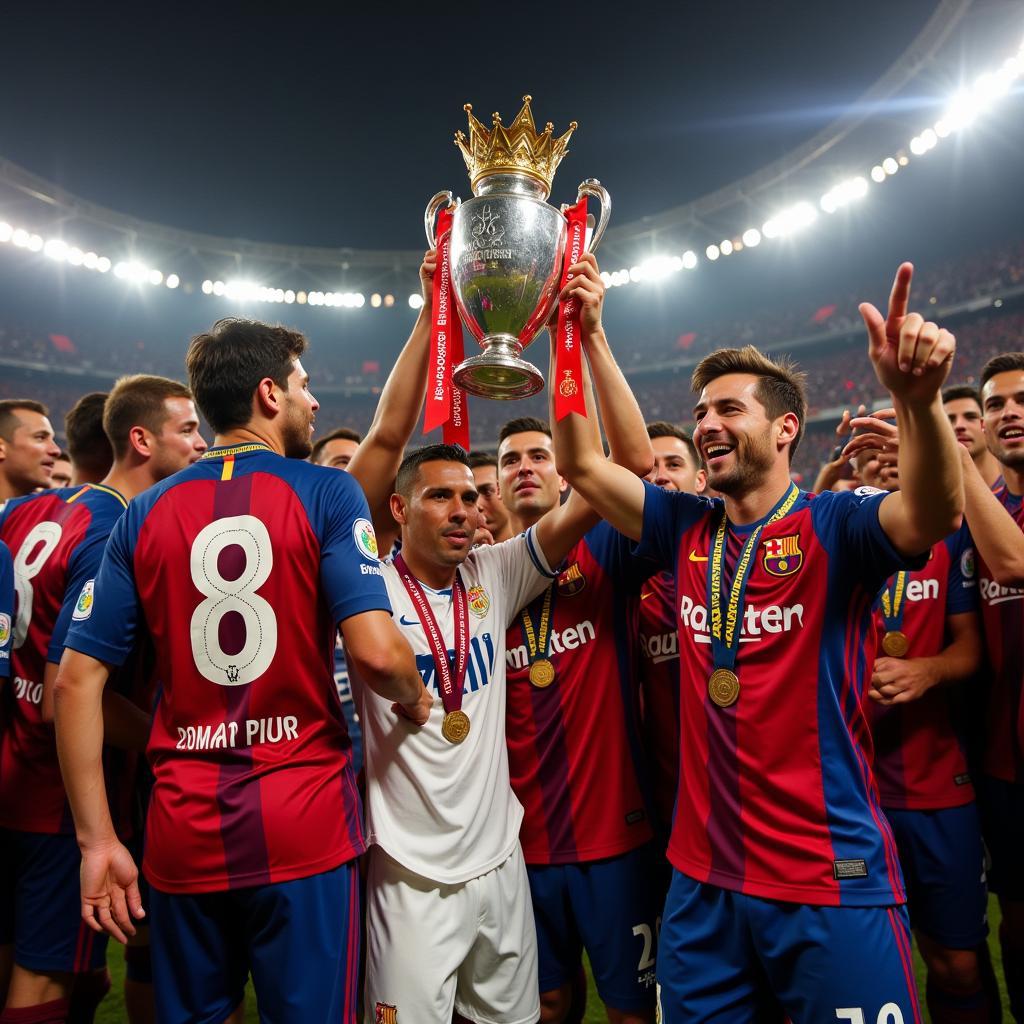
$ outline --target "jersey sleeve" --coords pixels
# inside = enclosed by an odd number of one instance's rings
[[[113,665],[122,665],[133,649],[139,617],[139,600],[134,578],[132,537],[138,534],[132,527],[134,507],[130,508],[115,524],[105,548],[94,582],[80,587],[70,626],[62,645]]]
[[[323,480],[324,491],[320,500],[321,582],[335,625],[354,615],[373,610],[392,611],[383,577],[367,502],[357,483],[345,473],[330,470]]]
[[[661,571],[661,566],[649,558],[635,555],[633,542],[603,520],[586,533],[583,539],[593,556],[616,586],[622,587],[628,592],[638,592],[643,583]]]
[[[949,553],[950,561],[947,586],[946,615],[959,614],[978,610],[979,604],[975,565],[975,555],[972,538],[964,525],[945,540]]]
[[[10,673],[10,654],[13,632],[14,603],[15,599],[13,564],[11,553],[5,544],[0,540],[0,678],[8,677]]]
[[[78,621],[90,613],[94,595],[95,581],[101,563],[111,524],[105,510],[94,510],[86,533],[75,547],[68,561],[65,591],[61,609],[57,617],[50,639],[46,661],[55,664],[59,663],[63,652],[69,627],[73,621]]]
[[[683,532],[709,513],[715,504],[708,499],[685,493],[665,490],[645,481],[645,494],[642,533],[640,542],[632,548],[634,555],[651,561],[657,570],[674,571],[680,536]]]
[[[496,591],[501,593],[506,603],[504,624],[507,629],[520,609],[532,601],[558,573],[550,567],[536,538],[534,526],[519,535],[501,543],[476,549],[482,568],[486,567],[491,585]]]
[[[870,487],[861,487],[851,492],[824,492],[813,499],[812,510],[816,532],[833,560],[841,570],[836,579],[842,579],[844,574],[858,580],[871,593],[877,592],[891,575],[902,569],[918,570],[928,562],[928,552],[912,557],[905,556],[895,548],[879,522],[879,508],[889,492]]]

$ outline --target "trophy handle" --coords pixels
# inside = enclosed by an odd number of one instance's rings
[[[461,202],[460,198],[455,198],[450,190],[436,193],[428,203],[424,215],[424,226],[429,248],[435,248],[435,220],[437,213],[443,206],[458,207]]]
[[[586,179],[579,185],[577,201],[585,195],[597,198],[600,202],[600,214],[587,251],[595,252],[606,230],[611,211],[611,200],[608,192],[597,179]]]

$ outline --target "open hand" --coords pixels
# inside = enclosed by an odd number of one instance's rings
[[[123,944],[127,943],[128,936],[135,936],[136,930],[133,920],[145,917],[138,882],[138,870],[128,850],[112,837],[109,842],[93,847],[83,847],[80,875],[81,887],[81,915],[85,923],[94,931],[107,933]]]

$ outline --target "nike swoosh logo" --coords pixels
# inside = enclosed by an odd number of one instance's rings
[[[400,615],[399,621],[401,625],[412,626],[417,626],[421,624],[418,619],[413,620],[409,620],[404,617],[404,615]]]
[[[653,592],[647,592],[645,593],[641,593],[640,600],[645,600],[653,596],[655,596]]]
[[[695,550],[691,550],[688,557],[691,562],[708,562],[708,556],[698,556]]]

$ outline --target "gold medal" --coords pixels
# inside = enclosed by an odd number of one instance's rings
[[[455,710],[446,713],[442,723],[442,734],[446,740],[454,744],[462,743],[468,735],[470,730],[470,721],[466,713],[461,710]]]
[[[740,693],[740,687],[737,675],[733,671],[723,668],[718,668],[711,674],[708,684],[708,693],[713,702],[719,707],[726,708],[735,703]]]
[[[546,658],[540,658],[531,664],[529,670],[529,679],[532,685],[538,688],[545,688],[552,684],[555,679],[555,670],[551,661]]]
[[[886,655],[896,658],[903,658],[907,654],[909,647],[909,642],[906,636],[903,632],[896,630],[891,630],[884,634],[882,642],[882,648]]]

